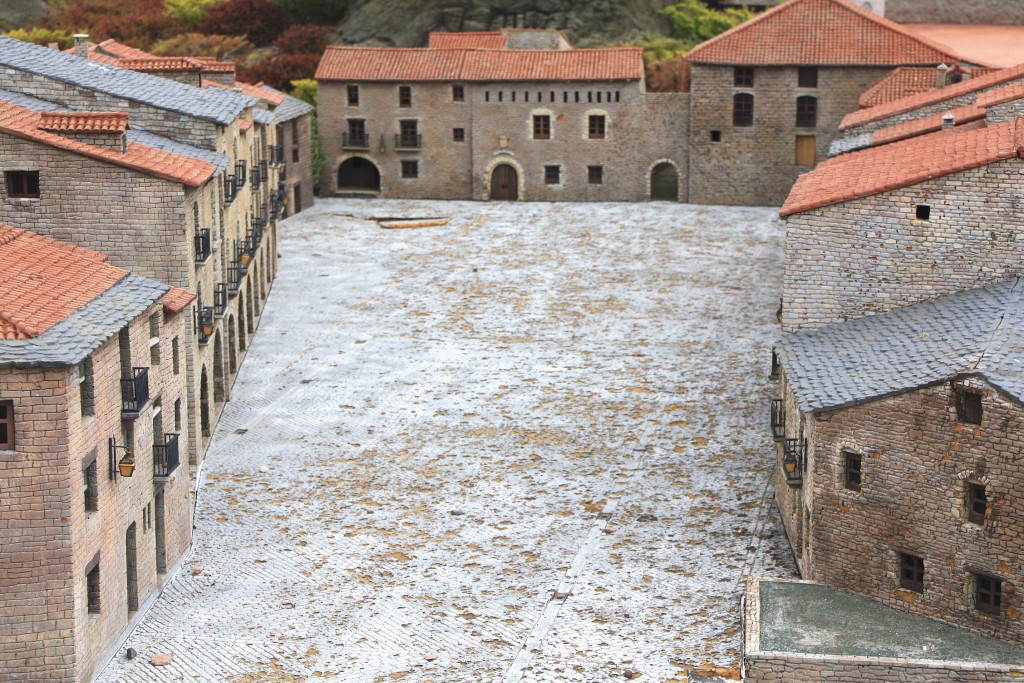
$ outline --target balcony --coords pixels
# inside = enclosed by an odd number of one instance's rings
[[[255,163],[252,168],[251,177],[252,188],[254,191],[259,189],[262,181],[262,174],[261,167]]]
[[[784,404],[782,399],[772,399],[770,411],[770,425],[773,438],[776,442],[785,439],[785,411]]]
[[[228,279],[227,284],[229,296],[234,296],[238,294],[244,270],[240,258],[236,251],[236,257],[229,262],[227,275]]]
[[[787,483],[792,488],[801,487],[803,475],[806,470],[806,441],[802,438],[787,438],[782,440],[783,450],[782,464]]]
[[[417,150],[421,149],[422,138],[422,134],[395,134],[395,150]]]
[[[235,181],[238,188],[244,187],[247,180],[247,164],[246,160],[240,160],[236,162],[235,169]]]
[[[269,146],[270,156],[270,165],[274,167],[284,166],[285,161],[283,145]]]
[[[269,167],[268,163],[266,159],[262,159],[259,163],[260,173],[261,178],[264,183],[269,183],[270,178],[269,171]]]
[[[198,330],[199,344],[206,344],[212,336],[214,331],[214,307],[201,307],[198,313]]]
[[[226,283],[218,283],[215,285],[214,296],[214,314],[216,317],[220,317],[224,316],[227,310],[228,298],[228,287]]]
[[[195,260],[197,264],[205,262],[211,255],[211,237],[209,229],[196,230],[194,237]]]
[[[121,378],[122,408],[122,419],[136,419],[149,401],[148,367],[134,367],[130,378]]]
[[[355,133],[343,133],[343,148],[348,149],[369,149],[369,137],[365,132],[361,133],[353,132]]]
[[[179,434],[164,434],[165,440],[163,444],[153,444],[154,482],[166,481],[170,476],[178,467],[180,463],[179,454]]]
[[[238,187],[236,183],[236,176],[233,174],[226,174],[224,178],[224,199],[227,204],[231,204],[237,196]]]

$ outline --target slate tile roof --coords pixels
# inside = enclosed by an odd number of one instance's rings
[[[123,134],[128,130],[128,112],[88,112],[66,111],[45,111],[40,113],[40,119],[39,128],[44,131],[55,132],[100,133],[112,133]]]
[[[1024,151],[1024,121],[1011,120],[982,128],[951,129],[924,135],[831,158],[798,178],[780,212],[783,217],[809,210],[916,184],[934,178],[1020,156]]]
[[[0,66],[21,70],[123,99],[148,105],[225,125],[231,124],[246,107],[255,104],[253,99],[241,93],[217,90],[205,90],[158,76],[117,68],[54,50],[6,37],[0,35]]]
[[[992,88],[1015,80],[1024,79],[1024,64],[997,70],[982,74],[956,84],[951,84],[941,89],[935,89],[911,95],[876,106],[852,112],[844,117],[840,125],[841,130],[850,128],[901,114],[926,106],[937,104],[950,99]]]
[[[284,96],[284,101],[274,111],[274,120],[278,123],[283,123],[310,113],[315,109],[312,106],[297,98],[281,93],[268,86],[261,86],[266,90],[270,90]]]
[[[428,42],[428,46],[433,49],[462,49],[471,48],[494,49],[505,49],[507,42],[507,36],[500,32],[480,31],[482,32],[430,32]]]
[[[1018,278],[808,332],[799,332],[785,336],[776,351],[802,412],[818,412],[861,403],[941,382],[963,375],[979,375],[1020,402],[1024,396],[1024,281]]]
[[[495,82],[502,81],[599,81],[640,80],[645,75],[641,48],[614,48],[555,50],[500,50],[409,48],[366,48],[330,46],[326,51],[316,72],[317,80],[406,82],[429,81]]]
[[[687,56],[689,62],[748,65],[926,65],[960,61],[952,49],[911,33],[901,26],[845,0],[789,0],[774,8],[695,47]]]
[[[195,187],[202,186],[217,170],[217,166],[200,158],[183,156],[179,153],[147,146],[139,142],[139,138],[130,138],[125,152],[92,145],[39,128],[45,113],[0,100],[0,132],[5,133],[132,169],[154,176]]]

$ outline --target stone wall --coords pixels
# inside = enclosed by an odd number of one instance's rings
[[[858,100],[863,90],[892,70],[882,67],[818,67],[817,88],[798,88],[798,69],[794,67],[754,67],[754,87],[735,87],[733,66],[693,63],[691,67],[690,170],[690,202],[702,204],[768,205],[783,203],[797,177],[814,167],[796,165],[796,136],[814,136],[817,162],[826,160],[830,144],[838,136],[837,127],[845,115],[858,109]],[[754,120],[751,126],[733,126],[733,96],[738,93],[749,93],[754,95]],[[799,96],[817,97],[817,125],[813,128],[797,128],[796,123],[796,103]],[[717,141],[712,138],[715,133],[721,138]]]
[[[1019,208],[1024,198],[1024,168],[1017,157],[880,194],[815,209],[787,217],[782,323],[784,332],[814,328],[911,304],[1014,277],[1024,268],[1020,249]],[[930,205],[930,216],[927,221],[916,219],[915,207],[920,203]]]
[[[278,144],[283,146],[285,158],[285,166],[281,173],[281,178],[286,182],[286,196],[288,201],[287,216],[311,207],[314,202],[314,184],[312,162],[312,152],[309,142],[312,136],[311,123],[311,115],[307,114],[277,126]]]

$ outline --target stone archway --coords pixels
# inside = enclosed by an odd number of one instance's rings
[[[499,201],[515,201],[524,199],[525,189],[525,172],[521,165],[509,156],[503,154],[491,161],[484,173],[484,199]]]
[[[649,196],[652,201],[678,201],[679,195],[679,170],[675,163],[669,160],[661,160],[652,166],[649,173]]]
[[[234,375],[237,371],[236,340],[236,333],[234,315],[228,316],[227,324],[228,334],[227,332],[228,342],[228,367],[230,375]]]
[[[381,187],[381,176],[380,171],[376,164],[369,158],[360,156],[353,156],[346,159],[339,164],[337,174],[337,188],[339,192],[356,191],[380,192]]]
[[[213,339],[214,353],[213,365],[214,385],[214,401],[217,403],[223,403],[226,398],[226,386],[224,373],[223,345],[219,329],[215,334]]]
[[[247,347],[247,337],[245,320],[245,296],[244,292],[240,290],[239,292],[238,307],[238,320],[239,330],[238,337],[239,347],[241,351],[245,351]]]
[[[204,364],[201,370],[200,381],[200,417],[201,435],[205,438],[211,435],[210,403],[209,390],[209,379],[207,370]]]

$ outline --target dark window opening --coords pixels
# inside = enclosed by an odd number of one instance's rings
[[[588,137],[591,139],[605,139],[606,123],[605,116],[601,115],[590,115],[588,122]]]
[[[401,163],[401,170],[402,178],[419,178],[418,169],[418,160],[403,160]]]
[[[754,83],[754,67],[734,67],[734,87],[753,87]]]
[[[965,423],[980,425],[982,421],[983,412],[982,407],[981,394],[975,392],[958,390],[956,393],[956,409],[958,420]]]
[[[710,133],[710,138],[712,142],[721,142],[721,131],[717,130],[712,130]]]
[[[753,125],[753,118],[754,96],[748,93],[739,93],[733,96],[733,125],[739,127],[747,127]]]
[[[588,184],[603,184],[603,166],[588,166]]]
[[[460,85],[452,85],[452,98],[454,102],[463,102],[465,98],[464,86]]]
[[[498,91],[498,100],[499,102],[503,102],[503,91]]]
[[[966,493],[966,504],[968,521],[977,524],[984,524],[988,509],[988,501],[986,485],[978,483],[968,483]]]
[[[92,358],[90,357],[83,360],[78,367],[78,380],[81,412],[82,416],[89,416],[94,414],[95,394],[92,362]]]
[[[545,184],[559,184],[560,180],[560,166],[556,165],[547,165],[544,167],[545,175]]]
[[[418,124],[418,120],[400,120],[399,145],[403,148],[412,148],[414,149],[419,147]]]
[[[1001,613],[1002,597],[1002,580],[982,574],[975,574],[975,596],[976,607],[978,611],[988,614],[997,615]]]
[[[347,100],[349,106],[355,106],[359,105],[359,87],[356,85],[347,85]]]
[[[930,205],[920,204],[915,206],[915,215],[916,219],[921,220],[929,220],[930,216]]]
[[[817,98],[812,96],[802,96],[797,98],[796,126],[804,128],[812,128],[816,127],[817,119]]]
[[[545,140],[550,139],[550,115],[533,115],[533,139],[538,140]]]
[[[844,485],[847,490],[856,491],[860,491],[862,486],[862,455],[848,451],[844,451]]]
[[[453,128],[453,141],[458,142],[465,142],[465,128]]]
[[[93,460],[83,471],[84,483],[84,489],[83,493],[84,501],[84,507],[87,512],[94,512],[98,510],[98,484],[97,461]]]
[[[575,103],[579,103],[580,101],[580,95],[579,91],[575,91],[574,93],[575,97]]]
[[[818,88],[818,67],[798,67],[798,87],[803,88]]]
[[[0,450],[14,450],[15,446],[14,412],[13,401],[8,400],[6,401],[0,401]]]
[[[399,107],[411,107],[412,102],[411,91],[411,86],[399,86]]]
[[[39,171],[9,171],[5,173],[8,196],[11,198],[40,198],[39,177]]]
[[[511,102],[516,102],[516,91],[512,90],[510,94],[511,94]]]
[[[901,552],[900,587],[920,593],[924,592],[924,562],[923,558]]]
[[[490,100],[490,95],[489,91],[485,91],[485,102],[489,102]]]
[[[87,574],[87,599],[88,613],[93,614],[99,614],[101,609],[100,598],[100,570],[98,562]]]

